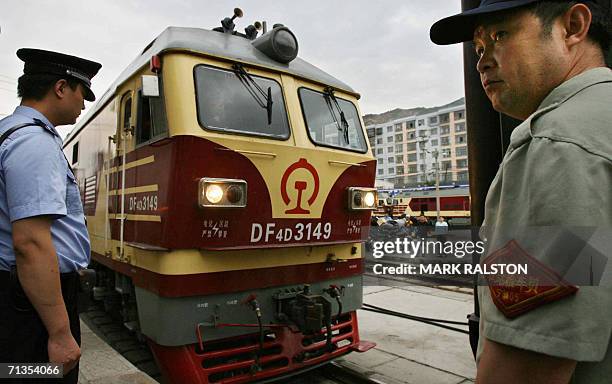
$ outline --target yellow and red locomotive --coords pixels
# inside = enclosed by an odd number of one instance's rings
[[[242,13],[237,9],[234,17],[223,19],[222,27],[211,30],[168,27],[125,70],[65,140],[64,150],[78,177],[92,245],[92,261],[99,272],[94,297],[118,304],[124,325],[144,335],[167,381],[177,383],[240,383],[287,375],[325,362],[354,350],[363,351],[373,346],[359,339],[356,311],[362,304],[361,228],[369,225],[371,210],[375,208],[375,161],[368,146],[357,102],[359,95],[344,83],[297,57],[298,43],[290,29],[278,24],[257,39],[258,24],[247,27],[244,34],[234,32],[233,19]]]

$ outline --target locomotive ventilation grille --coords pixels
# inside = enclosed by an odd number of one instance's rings
[[[343,315],[332,324],[332,345],[331,352],[327,346],[325,328],[313,335],[305,335],[287,328],[264,329],[265,336],[263,346],[263,351],[259,351],[259,333],[252,334],[205,343],[203,351],[196,343],[193,347],[194,357],[199,360],[208,383],[238,384],[248,382],[252,380],[281,375],[326,361],[349,352],[352,345],[358,341],[355,313],[349,313]],[[258,352],[259,352],[259,364],[256,364]]]

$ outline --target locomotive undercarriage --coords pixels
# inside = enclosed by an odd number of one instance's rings
[[[360,343],[355,310],[360,307],[362,295],[361,276],[353,276],[305,285],[272,287],[255,291],[190,297],[163,297],[133,285],[130,278],[98,264],[98,283],[94,290],[94,299],[103,301],[105,309],[120,321],[142,341],[147,341],[164,376],[177,383],[244,383],[265,378],[283,376],[316,366],[354,350],[363,351],[372,347],[366,343]]]

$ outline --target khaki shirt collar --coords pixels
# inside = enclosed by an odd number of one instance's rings
[[[612,82],[612,69],[605,67],[598,67],[584,72],[564,82],[552,90],[543,100],[536,111],[531,115],[512,132],[509,147],[506,156],[509,156],[512,151],[532,139],[532,122],[541,115],[556,108],[563,103],[581,91],[593,85],[605,82]]]
[[[548,107],[562,103],[584,89],[593,85],[604,82],[612,81],[612,69],[605,67],[598,67],[584,72],[571,78],[552,90],[543,100],[535,113],[538,113],[539,111]]]

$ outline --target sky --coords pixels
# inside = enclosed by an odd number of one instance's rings
[[[461,0],[383,0],[379,1],[351,0],[312,0],[301,2],[294,1],[244,0],[101,0],[97,1],[47,0],[3,0],[0,15],[0,118],[11,113],[19,102],[15,91],[17,78],[22,74],[23,64],[15,55],[17,48],[26,47],[53,50],[95,60],[104,65],[93,81],[92,91],[99,97],[139,52],[168,26],[196,27],[210,29],[219,26],[222,18],[232,15],[234,7],[241,7],[245,17],[236,20],[237,31],[256,21],[267,21],[268,25],[282,23],[293,31],[299,42],[299,56],[348,84],[361,94],[360,106],[363,113],[380,113],[396,108],[428,107],[446,104],[463,96],[463,70],[461,45],[437,46],[429,40],[429,28],[436,20],[460,12]],[[71,127],[63,127],[58,130],[65,136]]]

